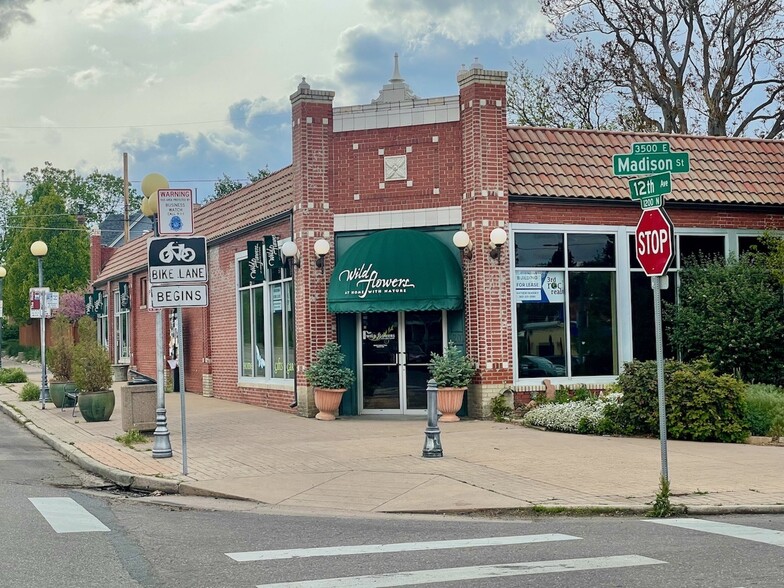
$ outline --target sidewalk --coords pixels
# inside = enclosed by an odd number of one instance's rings
[[[0,386],[0,409],[81,467],[123,487],[172,493],[237,498],[301,510],[371,512],[448,512],[543,507],[608,507],[637,513],[647,511],[658,489],[661,454],[658,439],[583,436],[541,431],[511,424],[469,420],[440,424],[444,458],[423,459],[425,419],[409,420],[351,417],[325,422],[193,394],[186,394],[187,454],[188,475],[183,475],[179,393],[165,395],[173,458],[153,459],[151,442],[128,448],[113,439],[122,434],[119,384],[114,384],[118,402],[110,422],[88,423],[49,403],[44,411],[37,402],[22,402],[17,397],[22,384]],[[784,512],[784,447],[669,441],[668,460],[673,505],[685,505],[690,513],[749,512]],[[40,369],[3,359],[3,367],[24,367],[33,382],[40,382]]]

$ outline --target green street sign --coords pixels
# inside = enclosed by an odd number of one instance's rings
[[[657,174],[641,178],[630,179],[628,182],[631,199],[640,200],[646,197],[657,196],[671,193],[671,175],[668,171],[664,173]]]
[[[657,208],[661,207],[663,203],[663,199],[662,195],[657,195],[653,196],[649,196],[641,198],[640,201],[641,207],[643,210],[651,208]]]
[[[645,143],[632,143],[632,154],[617,154],[613,156],[613,172],[615,176],[638,175],[645,175],[659,172],[684,173],[690,171],[689,156],[688,152],[671,152],[669,142],[649,142]]]

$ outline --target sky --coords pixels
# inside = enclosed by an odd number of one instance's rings
[[[312,89],[335,91],[334,106],[369,104],[392,75],[394,52],[399,53],[401,75],[419,98],[457,95],[456,71],[478,58],[485,68],[510,71],[515,58],[537,71],[546,55],[564,50],[545,38],[550,27],[533,0],[0,0],[0,168],[12,187],[23,190],[23,173],[46,162],[87,175],[94,170],[122,175],[122,153],[129,153],[129,178],[138,191],[143,176],[154,171],[168,177],[171,187],[194,188],[197,201],[213,194],[215,181],[224,174],[239,181],[265,167],[273,172],[291,163],[290,96],[304,76]]]

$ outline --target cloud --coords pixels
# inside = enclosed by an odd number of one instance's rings
[[[27,79],[38,78],[45,76],[47,72],[43,69],[39,68],[28,68],[26,69],[13,71],[10,75],[4,77],[0,77],[0,88],[14,88],[19,87],[20,83],[21,82]]]
[[[105,73],[98,68],[92,67],[87,69],[79,71],[69,76],[68,81],[77,88],[82,89],[96,85]]]
[[[269,118],[264,116],[267,114],[284,114],[288,115],[290,111],[290,102],[274,102],[263,96],[253,100],[247,99],[236,102],[229,107],[229,121],[234,129],[241,130],[258,131],[269,124]]]
[[[370,6],[382,15],[380,20],[397,31],[412,44],[429,45],[437,38],[449,40],[461,45],[476,45],[490,39],[500,43],[515,46],[543,37],[550,29],[550,25],[540,10],[538,0],[462,0],[458,3],[451,0],[371,0]]]
[[[27,7],[33,0],[0,0],[0,39],[6,38],[10,35],[12,27],[18,23],[27,24],[31,24],[35,22]]]

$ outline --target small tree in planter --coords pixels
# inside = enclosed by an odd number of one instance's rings
[[[109,420],[113,411],[115,403],[115,395],[111,387],[112,383],[112,372],[111,361],[107,351],[98,343],[94,321],[88,317],[84,317],[79,320],[78,326],[79,332],[79,342],[74,348],[74,380],[80,392],[79,397],[79,409],[84,419],[89,422]]]
[[[456,414],[461,408],[465,392],[476,372],[476,367],[473,360],[463,354],[454,343],[450,341],[444,353],[440,354],[433,353],[428,368],[432,377],[435,381],[438,388],[438,409],[441,414],[440,420],[446,422],[455,422],[460,420]]]
[[[71,321],[63,314],[58,314],[51,323],[52,335],[52,342],[48,350],[47,359],[47,365],[53,376],[50,388],[50,394],[52,401],[57,408],[64,407],[67,392],[73,392],[77,389],[73,379],[73,358],[74,344],[72,338]]]
[[[314,388],[315,405],[319,411],[315,418],[319,420],[334,420],[344,392],[354,382],[355,376],[353,370],[343,366],[345,357],[340,350],[338,343],[330,342],[316,353],[316,359],[305,372],[306,378]]]

